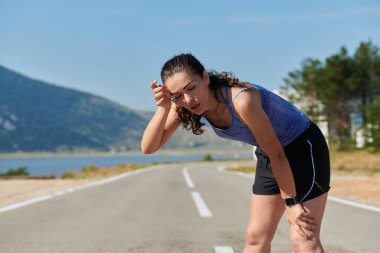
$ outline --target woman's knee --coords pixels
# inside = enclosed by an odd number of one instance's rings
[[[267,230],[254,228],[248,228],[246,232],[246,244],[249,245],[253,246],[254,245],[260,245],[264,247],[267,246],[269,246],[272,240],[274,235],[274,231]]]

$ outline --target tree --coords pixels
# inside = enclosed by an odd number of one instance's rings
[[[380,119],[379,115],[380,107],[380,60],[379,49],[370,42],[365,43],[361,43],[354,55],[355,64],[355,81],[358,85],[357,100],[360,100],[360,107],[363,114],[363,125],[365,132],[367,146],[375,148],[376,150],[380,150]]]
[[[328,123],[328,128],[330,143],[340,149],[348,149],[353,142],[352,139],[357,129],[352,122],[352,118],[362,115],[363,121],[363,127],[370,123],[373,127],[366,128],[366,137],[374,139],[370,136],[377,136],[379,131],[378,127],[379,123],[374,115],[375,112],[380,110],[376,103],[371,104],[378,99],[380,95],[380,58],[377,47],[373,46],[371,42],[364,43],[362,42],[353,56],[350,56],[346,48],[342,46],[339,52],[325,59],[323,63],[317,59],[308,58],[302,62],[300,70],[295,70],[289,73],[287,78],[284,79],[286,85],[282,88],[285,93],[290,94],[289,99],[296,103],[305,102],[302,109],[306,112],[311,119],[318,122],[323,115]]]
[[[314,121],[318,121],[321,114],[321,108],[320,104],[318,100],[318,89],[320,81],[320,73],[322,70],[322,66],[319,60],[311,58],[308,58],[302,62],[302,69],[293,71],[289,73],[289,77],[284,79],[286,86],[283,88],[291,101],[299,105],[304,112]],[[298,92],[288,92],[294,90]]]
[[[365,133],[367,142],[367,146],[372,148],[375,150],[380,150],[380,119],[379,115],[380,109],[380,98],[377,98],[373,103],[366,108],[366,114],[369,124],[366,125],[365,129],[366,129]]]

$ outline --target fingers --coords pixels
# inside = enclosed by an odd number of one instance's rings
[[[317,226],[314,222],[312,223],[307,222],[297,219],[292,222],[293,221],[289,221],[289,223],[290,223],[296,227],[297,229],[297,227],[301,228],[304,233],[305,231],[306,230],[310,231],[312,232],[317,230]]]
[[[316,229],[316,225],[315,218],[303,205],[303,210],[301,213],[297,218],[297,224],[304,228],[305,229],[312,231],[315,231]]]
[[[157,82],[157,80],[153,80],[150,84],[150,88],[153,89],[157,87],[158,80]]]
[[[307,217],[301,216],[297,219],[300,221],[311,225],[315,225],[315,220],[316,219]]]
[[[302,206],[303,207],[303,211],[298,218],[303,221],[311,224],[315,224],[315,218],[307,209]]]
[[[312,235],[314,230],[306,228],[309,226],[305,223],[300,224],[298,223],[294,223],[290,222],[290,227],[294,229],[297,234],[303,238],[308,239],[310,239]]]
[[[298,235],[307,240],[311,240],[315,235],[319,233],[320,225],[316,220],[315,216],[304,206],[300,204],[293,207],[287,209],[288,213],[288,220],[290,223],[291,230]]]
[[[154,91],[155,94],[161,92],[161,91],[165,91],[165,93],[167,93],[170,97],[170,93],[166,87],[162,85],[158,85],[158,81],[157,80],[153,80],[150,84],[150,88]]]
[[[150,88],[153,90],[154,94],[156,100],[162,97],[170,98],[171,94],[170,93],[167,89],[166,87],[158,85],[158,81],[157,80],[153,80],[150,84]]]
[[[162,98],[170,99],[171,95],[170,94],[167,90],[161,89],[161,87],[159,87],[154,89],[154,96],[156,101]]]
[[[153,91],[153,95],[156,105],[162,107],[169,109],[170,109],[171,105],[171,99],[170,101],[171,95],[171,94],[168,89],[164,86],[162,85],[158,85],[158,84],[157,80],[153,80],[150,84],[150,87]]]
[[[297,221],[295,224],[299,226],[304,229],[311,231],[316,231],[316,227],[315,224],[311,224],[303,221]]]
[[[294,228],[299,235],[304,238],[307,239],[309,238],[308,234],[304,231],[300,225],[294,224],[293,223]]]
[[[165,98],[161,98],[157,101],[156,102],[157,107],[158,106],[162,104],[163,102],[164,104]]]
[[[317,225],[314,216],[304,207],[302,205],[298,205],[289,209],[288,217],[290,221],[295,228],[303,237],[307,230],[308,231],[312,232],[317,230]]]
[[[166,89],[166,88],[163,84],[159,84],[157,80],[153,80],[150,84],[150,88],[154,90],[154,89],[158,88],[162,88]]]
[[[170,109],[171,107],[171,99],[170,99],[172,95],[168,89],[165,86],[161,85],[158,84],[157,80],[153,80],[150,84],[150,87],[153,91],[153,96],[157,106],[164,107],[162,108]]]

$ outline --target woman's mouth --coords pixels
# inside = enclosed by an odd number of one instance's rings
[[[196,110],[199,108],[200,104],[198,102],[198,104],[191,106],[190,109],[195,111]]]

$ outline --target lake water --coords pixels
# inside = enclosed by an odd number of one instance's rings
[[[171,162],[184,162],[202,160],[205,154],[154,154],[150,155],[136,154],[131,155],[115,156],[94,156],[72,157],[54,157],[32,158],[0,158],[0,173],[6,171],[10,168],[27,167],[31,176],[42,176],[51,175],[58,176],[67,171],[80,171],[85,165],[95,165],[99,167],[114,166],[124,163],[141,163],[145,164],[153,162],[161,163],[166,161]],[[213,159],[252,159],[252,153],[241,153],[237,154],[231,153],[222,153],[218,154],[212,154]]]

